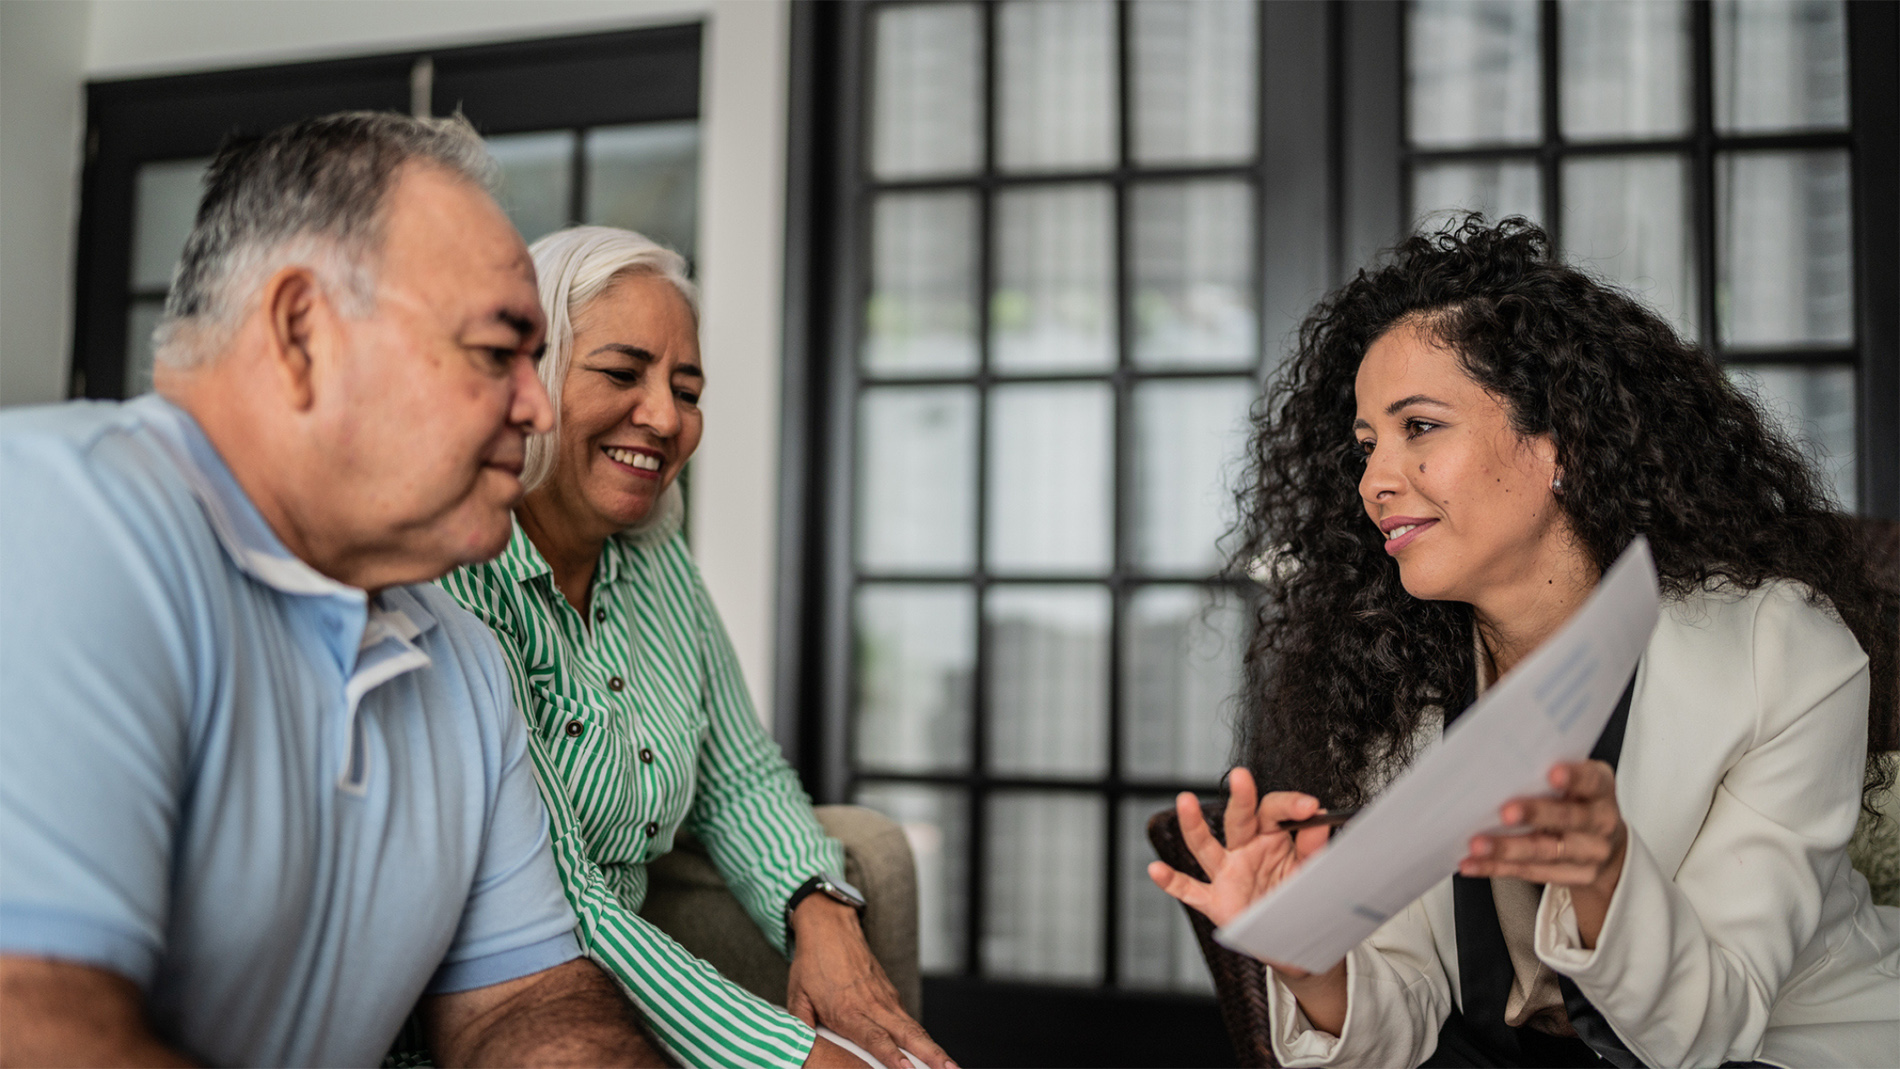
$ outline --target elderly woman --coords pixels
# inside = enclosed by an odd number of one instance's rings
[[[1303,327],[1299,351],[1257,418],[1241,560],[1264,560],[1268,596],[1248,658],[1247,768],[1232,773],[1223,844],[1214,840],[1192,795],[1178,800],[1183,830],[1210,882],[1151,865],[1162,888],[1223,924],[1325,847],[1326,828],[1284,833],[1275,822],[1364,801],[1488,684],[1508,673],[1575,613],[1608,565],[1640,533],[1651,541],[1666,608],[1593,760],[1553,767],[1550,796],[1513,799],[1498,816],[1517,835],[1476,835],[1458,871],[1327,970],[1312,974],[1270,963],[1271,1046],[1283,1065],[1890,1064],[1900,1042],[1900,911],[1876,906],[1844,853],[1868,788],[1891,776],[1868,752],[1870,708],[1893,709],[1894,592],[1875,583],[1865,550],[1800,456],[1711,360],[1638,302],[1552,259],[1544,234],[1515,219],[1493,228],[1469,219],[1443,234],[1414,238],[1324,301]]]
[[[891,1066],[907,1065],[899,1045],[939,1068],[952,1064],[901,1006],[859,930],[856,893],[843,879],[843,849],[819,829],[807,795],[756,717],[726,634],[681,535],[682,506],[676,479],[702,438],[705,376],[698,345],[697,298],[681,256],[627,230],[582,226],[545,237],[532,246],[550,336],[539,374],[557,404],[554,431],[530,445],[512,540],[500,558],[455,572],[441,581],[454,597],[493,629],[510,663],[518,703],[530,722],[531,753],[551,816],[555,854],[589,954],[621,982],[668,1053],[689,1066],[860,1065],[860,1060],[816,1034],[814,1025],[826,1025]],[[787,1013],[743,990],[637,915],[647,892],[647,865],[668,851],[682,827],[700,837],[737,898],[773,945],[792,951]]]

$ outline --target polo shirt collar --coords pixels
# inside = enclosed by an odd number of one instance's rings
[[[289,552],[235,479],[227,464],[192,416],[163,397],[149,395],[131,403],[138,408],[197,496],[220,542],[241,571],[269,587],[292,594],[336,597],[361,602],[366,599],[365,592],[325,576]]]
[[[392,639],[405,646],[436,625],[436,619],[413,594],[403,587],[389,587],[372,603],[364,591],[327,577],[290,552],[265,520],[192,415],[158,395],[148,395],[130,403],[150,427],[199,500],[220,543],[239,569],[257,581],[284,593],[338,599],[365,617],[355,653]]]

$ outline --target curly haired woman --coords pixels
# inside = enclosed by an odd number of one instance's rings
[[[1590,594],[1603,571],[1639,533],[1650,539],[1665,594],[1665,611],[1592,760],[1553,767],[1550,796],[1511,800],[1499,814],[1511,834],[1474,836],[1459,870],[1323,973],[1268,963],[1273,1051],[1284,1065],[1882,1065],[1900,1046],[1900,911],[1876,906],[1845,854],[1866,791],[1892,776],[1869,752],[1870,710],[1894,707],[1894,593],[1874,580],[1862,542],[1801,456],[1711,359],[1641,303],[1554,259],[1543,232],[1515,218],[1492,228],[1471,217],[1437,235],[1415,237],[1324,300],[1302,327],[1298,352],[1257,414],[1239,560],[1260,563],[1268,593],[1250,650],[1242,767],[1231,774],[1224,843],[1215,841],[1192,795],[1178,802],[1184,832],[1210,882],[1155,864],[1150,875],[1171,894],[1223,924],[1325,847],[1326,828],[1282,833],[1275,822],[1367,800],[1483,691],[1547,639]]]

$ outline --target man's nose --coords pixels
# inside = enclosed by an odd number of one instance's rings
[[[515,387],[513,404],[510,414],[511,422],[526,429],[530,433],[546,433],[553,428],[554,414],[551,400],[537,373],[537,365],[533,359],[523,355],[517,357],[514,364]]]

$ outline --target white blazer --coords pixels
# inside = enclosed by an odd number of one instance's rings
[[[1785,1066],[1878,1066],[1900,1062],[1900,910],[1872,905],[1867,881],[1849,864],[1845,849],[1859,816],[1869,697],[1868,659],[1848,630],[1833,615],[1806,602],[1804,586],[1776,581],[1747,594],[1710,590],[1667,605],[1639,666],[1617,778],[1617,799],[1631,836],[1626,860],[1595,950],[1582,948],[1568,890],[1546,888],[1536,919],[1535,952],[1551,968],[1570,977],[1645,1066],[1663,1067],[1757,1060]],[[1313,1030],[1288,990],[1269,972],[1272,1043],[1282,1066],[1418,1066],[1430,1053],[1460,990],[1451,882],[1448,878],[1348,954],[1348,1013],[1339,1037]]]

